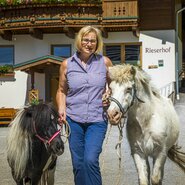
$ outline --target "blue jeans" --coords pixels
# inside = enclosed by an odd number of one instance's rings
[[[102,150],[102,146],[105,136],[107,129],[107,123],[106,121],[93,123],[82,123],[76,122],[71,119],[67,116],[67,120],[70,126],[71,130],[71,134],[69,138],[69,146],[71,154],[72,160],[73,169],[75,185],[102,185],[101,172],[100,173],[99,160],[99,156]]]

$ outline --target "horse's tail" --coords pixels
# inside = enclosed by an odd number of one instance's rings
[[[168,152],[168,157],[174,162],[185,172],[185,152],[182,152],[180,149],[182,148],[177,145],[173,145]]]
[[[18,179],[22,177],[25,170],[27,161],[29,157],[29,139],[28,134],[24,131],[22,129],[20,125],[21,125],[21,123],[24,119],[24,108],[17,113],[17,114],[14,120],[11,122],[10,127],[10,128],[7,140],[7,156],[8,162],[13,172],[14,178]]]

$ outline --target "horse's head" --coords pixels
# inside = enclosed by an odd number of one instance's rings
[[[120,120],[121,118],[127,111],[132,104],[133,102],[135,90],[134,78],[135,72],[134,68],[133,68],[129,65],[117,65],[113,67],[110,67],[109,70],[109,75],[111,79],[110,87],[112,92],[110,99],[110,105],[108,109],[108,111],[109,121],[113,124],[117,124]]]
[[[44,143],[49,153],[60,155],[64,152],[64,144],[61,138],[60,132],[61,134],[61,129],[58,129],[58,114],[54,107],[50,104],[40,104],[36,105],[33,105],[25,109],[25,117],[30,118],[28,122],[31,122],[29,123],[30,127],[30,130],[32,130],[32,137]]]
[[[124,115],[134,103],[135,101],[139,103],[143,103],[151,100],[153,96],[160,97],[160,94],[158,90],[151,83],[151,79],[149,75],[146,72],[135,66],[130,65],[126,64],[128,65],[119,65],[112,67],[109,68],[109,75],[112,82],[111,81],[110,87],[112,91],[112,96],[111,94],[110,101],[111,101],[110,106],[108,110],[108,113],[110,122],[117,124],[120,120],[122,115]]]

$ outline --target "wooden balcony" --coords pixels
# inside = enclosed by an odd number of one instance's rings
[[[130,22],[130,24],[128,24],[129,25],[137,26],[136,21],[137,23],[138,15],[138,1],[136,0],[124,0],[105,0],[102,2],[103,16],[103,22],[113,24],[113,26],[117,26],[115,25],[126,22]],[[128,25],[126,24],[124,25],[126,26]]]
[[[65,33],[68,37],[74,38],[76,32],[82,27],[86,25],[93,25],[100,28],[104,32],[104,36],[107,37],[107,33],[111,31],[119,31],[130,30],[134,29],[138,27],[138,0],[98,0],[96,1],[81,1],[77,3],[34,3],[31,1],[20,1],[23,2],[15,5],[11,3],[12,1],[8,4],[0,6],[0,33],[1,37],[7,40],[12,40],[12,35],[17,34],[29,34],[38,39],[43,39],[43,33]]]

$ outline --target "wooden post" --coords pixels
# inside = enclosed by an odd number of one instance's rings
[[[31,89],[34,89],[34,80],[35,82],[34,75],[34,71],[31,70],[30,72],[31,76]]]
[[[30,104],[36,102],[40,101],[39,100],[39,93],[38,89],[32,89],[30,90],[29,91],[29,102]]]

